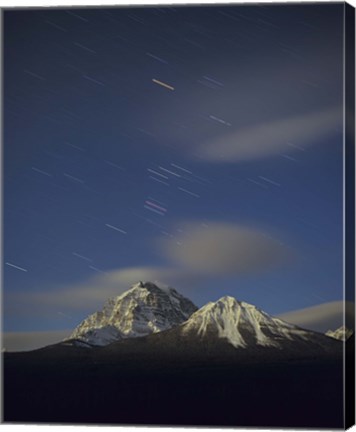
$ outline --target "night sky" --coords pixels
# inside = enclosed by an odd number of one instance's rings
[[[108,297],[120,294],[139,280],[150,280],[173,286],[200,306],[228,294],[253,304],[273,315],[342,300],[343,164],[342,104],[343,4],[328,4],[239,6],[8,10],[4,11],[4,240],[3,263],[4,332],[73,329],[85,316],[100,308]]]

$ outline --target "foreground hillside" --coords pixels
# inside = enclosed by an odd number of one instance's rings
[[[154,284],[141,282],[122,295],[108,302],[104,309],[90,316],[77,327],[70,338],[58,344],[30,352],[4,354],[4,418],[5,422],[40,423],[130,424],[262,427],[343,428],[343,342],[290,324],[269,315],[255,306],[226,296],[197,310],[193,303],[172,289],[161,289]],[[353,335],[348,344],[354,341]]]
[[[114,424],[199,425],[223,426],[337,428],[343,427],[343,388],[341,355],[294,360],[269,360],[258,362],[239,361],[238,356],[225,354],[219,355],[205,352],[187,357],[179,354],[175,357],[171,353],[160,354],[154,349],[143,348],[147,344],[142,340],[142,347],[120,349],[114,346],[89,349],[66,346],[59,346],[29,353],[4,354],[4,418],[5,422]]]

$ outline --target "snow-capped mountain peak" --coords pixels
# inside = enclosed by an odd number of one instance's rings
[[[353,334],[353,331],[350,329],[346,328],[346,326],[342,326],[335,330],[336,331],[329,330],[324,334],[327,336],[336,339],[340,340],[345,341]]]
[[[143,336],[169,329],[180,324],[189,318],[192,313],[198,308],[189,300],[178,293],[175,289],[167,287],[160,287],[151,282],[140,282],[135,284],[127,291],[113,299],[109,299],[102,310],[93,314],[88,317],[74,330],[69,339],[77,339],[95,345],[104,345],[123,338],[131,338]]]
[[[236,348],[245,348],[257,345],[267,347],[272,347],[281,348],[281,341],[298,339],[307,340],[309,332],[287,323],[277,318],[272,317],[251,304],[237,300],[229,296],[225,296],[215,302],[210,302],[194,313],[187,322],[182,325],[184,334],[195,333],[202,337],[206,335],[217,334],[219,338],[224,338]]]

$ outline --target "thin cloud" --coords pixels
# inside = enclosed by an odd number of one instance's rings
[[[58,331],[48,331],[26,332],[4,332],[2,339],[2,349],[5,349],[7,351],[26,351],[35,349],[52,344],[58,343],[71,334],[71,330],[62,330]]]
[[[150,267],[131,267],[111,271],[93,276],[85,281],[62,286],[57,286],[50,290],[41,290],[34,292],[23,291],[12,294],[8,294],[5,299],[5,307],[8,313],[19,316],[27,317],[32,316],[43,318],[51,318],[54,312],[62,311],[71,312],[80,311],[88,313],[101,308],[105,301],[109,298],[118,296],[129,289],[132,285],[140,280],[145,281],[155,281],[159,283],[176,287],[189,287],[190,283],[194,281],[194,275],[188,272],[183,272],[172,268]]]
[[[278,318],[301,327],[324,333],[328,330],[335,330],[344,324],[344,301],[335,301],[331,302],[325,303],[310,307],[284,313],[279,315]],[[345,308],[347,316],[353,316],[354,306],[353,302],[346,302]]]
[[[266,56],[261,55],[261,51],[249,52],[249,62],[234,61],[223,51],[212,58],[196,64],[197,85],[180,89],[182,104],[167,100],[164,112],[158,107],[149,110],[143,105],[143,111],[139,113],[141,122],[159,137],[156,143],[168,144],[195,161],[211,161],[236,162],[277,155],[281,144],[272,144],[277,136],[273,133],[280,128],[290,127],[287,140],[302,138],[308,146],[322,138],[334,128],[342,125],[342,101],[340,97],[342,84],[342,62],[332,61],[331,51],[338,57],[339,53],[334,37],[322,44],[316,40],[310,40],[301,57],[291,52],[280,44],[272,47]],[[238,155],[233,151],[236,143],[234,139],[236,135],[243,138],[260,139],[264,132],[269,134],[267,143],[251,150],[242,148]],[[227,154],[231,150],[231,158],[219,155],[226,145]],[[215,90],[206,88],[206,84],[216,86]],[[207,70],[215,71],[216,75],[207,75]],[[314,118],[318,124],[312,125]],[[331,82],[336,84],[330,87]]]
[[[319,141],[327,136],[342,125],[342,111],[341,107],[336,107],[327,110],[314,112],[296,116],[287,117],[264,123],[255,124],[247,128],[235,130],[233,133],[225,134],[205,143],[198,147],[198,155],[202,158],[209,161],[224,162],[229,162],[246,161],[279,155],[282,151],[290,150],[294,147],[288,146],[288,142],[293,142],[299,146],[306,147]]]
[[[293,255],[290,249],[285,246],[278,240],[261,231],[247,227],[234,224],[214,222],[206,226],[196,223],[188,223],[183,226],[181,235],[177,238],[160,240],[158,244],[160,253],[170,259],[173,264],[192,271],[208,275],[239,275],[247,273],[254,274],[286,264]]]
[[[33,319],[46,321],[46,325],[53,324],[58,325],[58,314],[69,318],[66,322],[66,327],[72,330],[37,332],[3,332],[2,347],[9,351],[24,351],[39,348],[62,340],[70,335],[76,325],[89,314],[102,309],[107,299],[118,296],[129,289],[133,284],[139,281],[152,281],[161,286],[171,286],[178,289],[184,295],[189,296],[190,289],[200,279],[194,274],[171,268],[151,267],[130,267],[98,274],[84,281],[63,286],[53,286],[51,290],[45,289],[34,292],[24,291],[5,295],[4,300],[4,308],[8,314],[19,319],[28,320],[29,326]],[[71,316],[77,317],[77,323]]]

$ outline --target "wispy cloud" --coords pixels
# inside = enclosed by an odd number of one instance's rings
[[[182,232],[178,237],[174,238],[161,239],[158,243],[160,253],[170,259],[174,265],[179,265],[190,270],[210,275],[224,275],[231,274],[238,275],[248,273],[256,273],[286,264],[293,255],[292,251],[278,240],[263,231],[236,224],[217,222],[206,224],[193,223],[182,224]]]
[[[324,333],[329,329],[334,330],[343,325],[344,313],[344,301],[335,301],[333,302],[323,303],[318,305],[284,313],[279,315],[278,317],[288,322],[304,328]],[[352,316],[354,309],[354,304],[346,301],[345,306],[346,315]]]
[[[86,280],[63,286],[52,287],[52,289],[46,289],[35,291],[24,291],[7,294],[4,299],[5,307],[8,314],[25,317],[34,316],[38,318],[53,318],[53,314],[63,312],[68,313],[81,311],[87,313],[92,312],[101,308],[105,301],[109,298],[117,296],[128,290],[132,284],[136,283],[140,280],[145,281],[156,281],[163,284],[170,285],[180,288],[182,285],[182,291],[189,289],[190,283],[194,282],[195,276],[191,273],[172,268],[150,267],[132,267],[114,270],[98,274]]]
[[[208,278],[249,273],[254,274],[286,264],[293,254],[289,248],[285,246],[277,239],[271,237],[268,233],[240,225],[217,222],[202,224],[192,222],[178,225],[183,229],[176,237],[158,240],[158,252],[161,258],[169,258],[171,262],[166,266],[159,267],[149,266],[123,268],[97,273],[88,279],[61,286],[46,287],[35,291],[22,290],[7,294],[4,298],[4,306],[8,314],[30,321],[34,318],[48,322],[54,322],[54,317],[62,316],[70,316],[83,317],[101,308],[108,298],[120,295],[140,280],[157,282],[174,287],[188,297]],[[66,322],[73,326],[73,317]]]
[[[28,323],[29,328],[33,322],[45,322],[46,327],[62,325],[66,328],[71,328],[71,330],[55,331],[49,331],[3,332],[2,347],[9,351],[30,350],[61,341],[71,333],[76,325],[87,316],[103,307],[108,298],[116,297],[129,289],[131,285],[140,281],[152,281],[164,286],[171,286],[176,288],[184,295],[189,296],[189,292],[200,277],[190,272],[171,268],[151,267],[129,267],[110,271],[98,274],[83,281],[62,286],[56,286],[36,291],[24,291],[13,293],[9,293],[4,296],[4,310],[13,317]]]
[[[337,128],[342,125],[342,111],[341,107],[335,107],[327,110],[313,112],[300,115],[279,118],[273,121],[255,124],[243,129],[238,129],[233,132],[219,136],[211,141],[206,142],[198,147],[198,155],[206,160],[220,162],[231,162],[251,160],[274,156],[294,148],[287,145],[290,141],[304,148],[313,144],[326,137]]]
[[[71,330],[62,330],[58,331],[48,331],[26,332],[4,332],[2,339],[2,348],[6,349],[6,351],[26,351],[35,349],[52,344],[59,342],[70,335]]]
[[[175,100],[167,101],[166,110],[151,109],[147,115],[147,108],[141,115],[142,121],[161,138],[156,143],[169,144],[189,157],[203,161],[240,162],[275,156],[287,146],[286,140],[309,146],[324,138],[336,128],[342,125],[342,102],[341,97],[342,73],[341,62],[332,61],[331,52],[339,54],[334,45],[321,44],[316,40],[310,42],[301,55],[291,51],[282,42],[273,48],[264,57],[258,49],[255,53],[249,52],[249,62],[233,60],[223,51],[201,65],[197,64],[196,72],[198,76],[197,86],[193,87],[180,88],[181,104],[177,104]],[[206,74],[207,70],[216,71],[216,76]],[[296,147],[288,151],[297,153]]]

